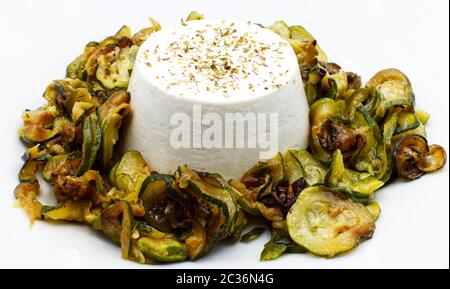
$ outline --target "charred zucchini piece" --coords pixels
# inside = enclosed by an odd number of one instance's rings
[[[61,174],[66,175],[75,175],[81,162],[81,153],[76,151],[68,154],[57,155],[50,157],[46,164],[43,170],[43,178],[46,182],[53,183],[55,179],[54,179],[57,175]]]
[[[28,146],[47,141],[53,138],[64,130],[64,128],[71,125],[70,121],[64,117],[60,117],[58,110],[55,106],[46,106],[34,111],[25,111],[22,116],[23,122],[23,128],[19,130],[19,134],[23,142]]]
[[[362,205],[354,202],[341,194],[323,186],[316,186],[305,189],[300,195],[296,202],[287,216],[287,223],[289,234],[294,241],[314,254],[330,258],[348,251],[356,247],[363,239],[370,238],[374,232],[375,226],[374,219],[366,208]]]
[[[422,135],[407,135],[401,138],[394,146],[394,159],[396,172],[403,178],[411,180],[417,179],[426,173],[435,171],[443,167],[446,162],[446,152],[442,147],[435,145],[428,146],[427,140]]]
[[[402,177],[406,179],[413,180],[418,178],[426,173],[419,168],[419,164],[425,159],[428,154],[428,146],[427,141],[424,137],[417,135],[410,135],[404,137],[397,142],[394,148],[394,152],[395,168],[397,173]]]
[[[392,138],[391,142],[394,144],[399,142],[402,139],[407,136],[412,135],[419,135],[425,138],[427,137],[425,127],[420,121],[419,124],[416,128],[398,133],[393,135]]]
[[[159,262],[178,262],[186,260],[188,258],[188,254],[186,249],[184,245],[177,241],[173,239],[167,238],[155,238],[143,237],[138,240],[137,245],[138,249],[146,256]]]
[[[241,182],[245,184],[247,188],[253,191],[257,195],[258,199],[270,193],[272,189],[272,185],[276,184],[281,181],[285,179],[284,162],[282,153],[278,153],[276,157],[265,162],[259,162],[242,176]]]
[[[124,91],[120,91],[113,94],[102,106],[99,111],[99,115],[101,126],[102,140],[99,157],[101,165],[105,169],[109,168],[113,155],[113,148],[119,138],[119,130],[122,124],[123,118],[130,113],[131,109],[129,103],[129,94]]]
[[[325,179],[327,172],[327,168],[314,158],[308,151],[304,150],[300,150],[298,151],[292,151],[293,154],[298,161],[301,165],[304,175],[304,177],[308,185],[311,186],[319,184],[325,184]]]
[[[397,114],[393,114],[387,117],[381,129],[375,121],[374,121],[365,107],[359,106],[354,113],[354,117],[352,124],[355,128],[360,138],[357,148],[349,161],[355,170],[361,172],[365,172],[385,183],[390,180],[393,167],[391,153],[391,148],[392,138],[397,125]]]
[[[286,178],[291,185],[293,183],[304,176],[304,174],[302,166],[298,159],[295,156],[296,151],[290,150],[288,150],[284,155],[284,162]]]
[[[231,193],[224,188],[222,184],[215,179],[207,176],[202,177],[198,174],[186,166],[180,166],[177,171],[180,179],[179,184],[180,187],[186,190],[197,199],[200,199],[207,203],[218,207],[223,215],[224,223],[224,227],[218,237],[222,239],[229,236],[233,230],[237,216],[238,208],[236,203]]]
[[[401,112],[398,116],[397,126],[395,130],[395,134],[402,133],[406,131],[412,130],[417,128],[420,124],[420,122],[418,118],[415,113],[407,112]]]
[[[37,183],[38,181],[36,174],[40,169],[42,166],[42,162],[37,160],[27,160],[24,164],[20,170],[19,175],[19,181],[22,183],[26,182],[27,183]]]
[[[318,99],[322,97],[322,92],[320,88],[321,81],[325,74],[326,74],[326,70],[321,67],[317,67],[308,72],[307,76],[304,80],[304,84],[305,92],[309,106],[312,106],[314,102]]]
[[[348,88],[347,73],[343,70],[336,64],[332,63],[327,63],[326,68],[327,72],[321,81],[321,88],[324,93],[325,91],[325,97],[333,99],[337,99],[339,95],[342,95]]]
[[[350,193],[348,194],[357,193],[364,196],[372,195],[371,194],[385,184],[367,173],[362,173],[345,168],[342,153],[337,149],[333,155],[333,161],[330,167],[326,180],[328,185],[337,190],[343,192]]]
[[[36,220],[40,220],[42,218],[41,211],[42,205],[37,198],[40,188],[39,183],[36,182],[32,183],[25,182],[16,186],[14,193],[17,200],[19,206],[24,209],[32,225]]]
[[[290,33],[290,38],[294,40],[298,40],[304,42],[308,42],[315,43],[315,47],[318,53],[317,57],[320,62],[326,63],[328,60],[327,56],[325,53],[317,43],[316,39],[303,27],[301,26],[291,26],[289,27]]]
[[[48,160],[50,156],[50,150],[47,146],[46,144],[38,144],[30,148],[29,147],[21,158],[24,162],[33,160],[34,161],[44,162]]]
[[[241,236],[243,237],[240,238],[240,242],[248,243],[258,238],[265,230],[265,228],[263,227],[255,227],[248,232]]]
[[[190,261],[196,259],[199,257],[208,252],[209,248],[207,242],[208,242],[206,232],[204,227],[195,219],[193,222],[191,233],[185,240],[185,246],[187,250]]]
[[[137,151],[130,151],[125,153],[111,171],[109,177],[111,183],[120,190],[125,192],[128,194],[132,193],[135,187],[142,179],[141,177],[145,177],[150,175],[151,170],[148,166],[143,157],[141,153]]]
[[[121,47],[120,52],[113,51],[105,55],[102,54],[98,56],[97,61],[98,65],[95,76],[100,83],[107,89],[127,88],[129,81],[131,73],[137,53],[139,47],[136,45],[131,45],[133,46],[122,48]]]
[[[163,232],[169,232],[173,230],[166,212],[167,205],[170,198],[174,193],[172,192],[175,188],[174,180],[170,175],[158,174],[152,174],[144,179],[140,187],[139,195],[139,199],[142,203],[145,210],[145,220],[152,226]],[[136,202],[135,198],[130,194],[125,199]]]
[[[286,253],[305,253],[306,249],[294,242],[289,235],[285,232],[281,230],[274,229],[271,234],[271,238],[269,242],[265,244],[260,256],[260,260],[263,261],[273,260],[278,258],[282,255]]]
[[[48,219],[53,220],[61,220],[81,222],[92,223],[93,220],[91,214],[90,210],[92,205],[92,201],[85,201],[79,202],[70,200],[60,205],[53,207],[47,206],[43,206],[41,210],[43,216]]]
[[[235,180],[232,180],[229,182],[230,186],[235,193],[235,198],[239,206],[246,212],[251,215],[260,215],[260,213],[257,207],[254,202],[250,200],[249,192],[244,184],[240,182]]]
[[[309,113],[309,117],[311,126],[310,141],[310,148],[315,158],[320,162],[329,164],[332,160],[332,151],[327,149],[322,145],[320,140],[319,135],[322,135],[322,126],[330,119],[336,118],[338,114],[338,108],[335,101],[329,98],[322,98],[315,102],[311,107]]]
[[[276,157],[265,162],[259,162],[243,175],[240,182],[232,181],[231,183],[241,194],[246,202],[243,202],[243,208],[251,214],[255,214],[256,210],[268,220],[273,222],[282,221],[284,217],[283,209],[278,206],[270,207],[263,203],[266,201],[274,202],[275,201],[272,195],[273,189],[274,191],[279,183],[282,187],[286,186],[283,156],[279,152]]]
[[[287,246],[283,244],[279,244],[274,242],[272,240],[267,243],[266,243],[262,252],[261,251],[260,260],[262,261],[266,261],[273,260],[278,258],[286,252]]]
[[[226,179],[219,174],[216,173],[198,172],[199,176],[206,182],[211,185],[219,188],[226,191],[230,195],[231,199],[228,200],[235,203],[231,206],[236,208],[235,210],[233,209],[230,210],[230,235],[237,233],[241,229],[240,227],[246,225],[246,220],[245,215],[239,207],[241,205],[245,207],[251,212],[257,214],[259,213],[254,212],[255,209],[241,193],[235,188],[228,183]]]
[[[44,94],[44,98],[49,102],[49,104],[57,106],[65,115],[71,118],[75,122],[79,120],[85,113],[90,112],[91,108],[98,107],[98,101],[92,97],[90,86],[85,82],[79,79],[66,78],[62,80],[57,80],[48,85]]]
[[[154,32],[158,31],[161,29],[161,25],[155,20],[153,18],[149,18],[150,21],[152,25],[151,27],[144,28],[139,31],[132,36],[132,39],[133,43],[139,46],[141,46],[144,41]]]
[[[444,148],[438,145],[434,144],[429,146],[429,151],[427,156],[423,161],[419,163],[419,169],[426,173],[434,172],[435,171],[440,169],[445,165],[447,158],[447,156]]]
[[[414,94],[408,77],[402,72],[396,69],[386,69],[379,72],[369,80],[366,86],[374,93],[379,96],[379,103],[376,108],[375,115],[377,119],[382,119],[389,110],[394,107],[401,107],[410,112],[414,106]]]
[[[134,218],[132,212],[131,206],[127,202],[123,201],[119,201],[106,208],[101,215],[101,224],[103,233],[114,241],[121,245],[122,255],[123,259],[128,259],[131,247],[131,237],[135,224]]]
[[[94,163],[101,143],[101,133],[97,113],[93,112],[88,116],[84,119],[83,126],[83,133],[82,156],[82,160],[78,170],[78,175],[82,175],[86,171],[90,169]]]
[[[67,78],[76,79],[80,79],[80,80],[85,78],[84,69],[85,62],[86,62],[84,54],[81,54],[68,65],[66,69],[66,76]]]
[[[379,158],[383,164],[383,167],[379,170],[375,176],[381,181],[386,184],[391,178],[393,170],[392,149],[391,150],[392,144],[392,137],[394,133],[397,121],[397,115],[392,115],[384,122],[383,129],[383,141],[381,145],[377,150]]]

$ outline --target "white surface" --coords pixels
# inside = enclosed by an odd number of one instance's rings
[[[156,18],[163,24],[174,23],[194,8],[211,17],[230,17],[266,23],[279,19],[306,26],[319,41],[322,47],[331,53],[346,68],[355,70],[366,79],[382,68],[396,67],[404,71],[412,81],[417,98],[417,106],[430,112],[432,116],[427,128],[430,142],[442,144],[449,153],[449,1],[424,1],[401,0],[307,1],[149,1],[14,1],[0,2],[0,34],[3,40],[0,48],[2,108],[0,127],[2,142],[0,209],[0,267],[76,267],[153,268],[142,266],[120,259],[120,250],[108,241],[86,227],[74,225],[55,225],[38,223],[29,231],[28,221],[21,210],[13,209],[13,193],[23,148],[15,137],[20,121],[20,113],[25,108],[34,108],[43,103],[41,95],[46,85],[52,80],[63,77],[66,64],[79,54],[86,42],[109,35],[126,22],[135,29],[145,26],[148,15]],[[373,239],[365,242],[350,254],[329,260],[307,255],[287,255],[273,262],[258,262],[260,249],[268,238],[267,234],[250,244],[228,243],[220,246],[204,258],[197,261],[164,266],[164,268],[232,267],[255,268],[263,267],[278,268],[315,268],[430,267],[449,268],[449,178],[448,165],[443,170],[409,183],[394,183],[379,191],[376,198],[383,210]]]
[[[132,117],[124,138],[126,150],[137,150],[141,152],[152,169],[164,173],[172,173],[181,165],[186,164],[197,170],[220,173],[225,177],[237,179],[246,171],[264,157],[260,153],[273,157],[279,150],[307,148],[309,131],[308,106],[302,83],[296,56],[288,42],[276,34],[259,26],[238,21],[215,20],[193,21],[186,25],[179,25],[166,28],[152,35],[140,48],[128,89],[131,95]],[[243,141],[244,147],[239,147],[231,142],[231,147],[224,147],[225,141],[237,139],[238,133],[227,133],[228,128],[232,130],[237,124],[227,125],[226,114],[238,114],[243,117],[248,114],[255,118],[255,128],[249,128],[250,124],[244,126],[242,138],[235,141]],[[190,139],[187,147],[175,147],[172,134],[180,124],[172,122],[172,117],[181,114],[188,116],[188,129],[184,130]],[[211,79],[211,59],[218,61],[219,55],[229,55],[228,64],[235,73],[230,75],[226,70],[216,88],[214,83],[216,78]],[[201,135],[215,126],[207,121],[214,121],[223,132],[215,131],[213,136],[218,139],[217,146],[208,147],[200,141],[196,141],[193,132]],[[256,41],[246,53],[242,45],[238,50],[224,49],[219,43],[234,41],[232,37],[238,39],[245,36],[246,41]],[[259,123],[256,131],[258,114],[262,114],[269,119],[269,114],[277,115],[278,124],[263,126]],[[231,28],[237,31],[227,38],[214,31]],[[262,46],[266,49],[257,55],[265,58],[265,67],[261,64],[262,60],[254,54],[254,50],[261,50]],[[271,147],[265,147],[259,144],[259,139],[270,139]],[[190,41],[187,45],[197,48],[184,53],[186,38]],[[189,40],[197,35],[201,35],[207,41]],[[201,111],[201,116],[193,115],[194,105]],[[191,61],[195,57],[201,57],[202,63]],[[172,45],[174,39],[178,39],[179,47]],[[194,66],[205,66],[209,69],[195,69]],[[195,75],[195,83],[190,79],[189,74]],[[168,82],[176,84],[168,87]],[[253,138],[255,146],[250,145]],[[277,68],[270,71],[272,66]],[[196,31],[205,31],[200,34]],[[221,65],[217,64],[219,70]]]

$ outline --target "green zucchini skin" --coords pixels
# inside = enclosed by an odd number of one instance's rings
[[[293,241],[287,232],[281,231],[283,230],[273,229],[271,234],[271,238],[264,246],[264,248],[260,255],[260,261],[268,261],[276,259],[280,257],[286,253],[306,253],[307,251],[306,249]]]
[[[186,260],[188,258],[188,254],[186,248],[179,242],[175,240],[167,238],[159,239],[155,238],[143,237],[137,241],[137,248],[143,253],[147,256],[159,262],[178,262]]]
[[[20,170],[18,176],[20,184],[21,183],[38,183],[37,174],[37,173],[42,165],[42,162],[35,160],[26,160],[24,164]]]
[[[224,219],[223,224],[218,226],[217,231],[214,235],[217,235],[217,239],[222,239],[230,236],[234,226],[238,210],[237,205],[232,195],[223,187],[216,187],[209,184],[202,180],[200,176],[191,170],[186,166],[178,167],[178,173],[180,174],[180,178],[186,178],[186,189],[194,198],[198,198],[207,203],[219,207]]]
[[[362,173],[345,168],[342,154],[339,150],[335,150],[333,157],[333,161],[328,172],[326,179],[326,183],[332,188],[339,191],[347,193],[351,195],[356,193],[357,195],[368,196],[372,195],[375,191],[385,184],[384,183],[366,173]]]
[[[241,236],[240,241],[240,242],[247,243],[248,243],[258,238],[265,230],[265,228],[263,227],[255,227],[253,229]]]
[[[139,195],[139,199],[145,210],[145,220],[151,225],[161,231],[165,232],[169,232],[173,231],[173,227],[171,225],[167,216],[161,214],[158,208],[162,204],[166,205],[170,202],[170,198],[175,194],[175,183],[172,176],[164,174],[153,174],[144,178],[140,187]]]
[[[205,223],[204,228],[204,237],[201,237],[203,233],[201,228],[198,224],[193,226],[196,232],[196,239],[200,240],[204,239],[203,242],[195,242],[204,249],[198,250],[194,247],[190,249],[192,257],[204,255],[208,252],[221,240],[238,234],[246,222],[245,217],[239,207],[231,189],[223,178],[217,176],[217,175],[193,171],[186,166],[178,167],[176,176],[178,187],[185,191],[191,199],[195,201],[194,206],[202,207],[206,205],[213,214],[207,219],[201,216],[195,217],[201,222]]]
[[[403,112],[401,112],[398,116],[397,127],[396,125],[395,132],[393,133],[397,134],[401,133],[418,128],[419,127],[421,123],[415,113]]]
[[[84,118],[83,127],[83,133],[82,156],[82,160],[80,166],[78,170],[78,175],[81,175],[92,167],[96,159],[97,155],[101,142],[101,132],[98,119],[98,116],[96,112],[94,112]]]
[[[325,179],[327,172],[327,168],[313,157],[308,151],[304,150],[297,151],[291,151],[291,152],[301,166],[306,181],[309,186],[312,186],[325,183]]]

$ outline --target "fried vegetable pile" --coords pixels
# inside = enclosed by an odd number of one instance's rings
[[[300,26],[289,26],[281,20],[268,27],[289,42],[297,56],[310,109],[310,137],[308,150],[290,150],[252,167],[238,180],[225,180],[220,174],[196,171],[182,164],[173,175],[161,174],[151,169],[138,151],[119,152],[116,147],[123,121],[131,112],[130,99],[127,88],[137,51],[150,34],[162,28],[155,20],[150,19],[152,25],[132,35],[129,27],[123,26],[116,34],[101,41],[87,43],[83,53],[68,65],[66,78],[50,83],[43,94],[48,103],[33,111],[27,110],[22,114],[23,125],[18,134],[26,147],[15,195],[19,204],[26,212],[32,223],[37,220],[58,220],[85,223],[120,245],[123,258],[142,263],[173,262],[196,259],[208,253],[221,240],[232,238],[247,243],[259,237],[264,231],[263,227],[254,228],[241,237],[249,215],[259,216],[270,226],[272,237],[261,252],[261,260],[272,260],[286,253],[310,253],[328,258],[350,251],[362,241],[371,237],[381,210],[379,204],[373,201],[375,191],[398,177],[413,180],[444,167],[447,153],[438,145],[429,145],[424,128],[430,114],[415,108],[415,95],[407,75],[396,69],[385,69],[376,74],[363,87],[360,75],[345,71],[337,64],[328,62],[327,57],[312,35]],[[52,188],[58,202],[55,206],[42,204],[37,198],[40,192],[38,173]],[[185,21],[204,19],[201,14],[193,11]]]

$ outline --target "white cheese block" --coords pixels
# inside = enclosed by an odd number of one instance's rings
[[[130,124],[126,131],[125,150],[139,150],[153,169],[163,173],[172,173],[179,165],[186,164],[195,169],[220,173],[228,178],[238,178],[259,160],[291,148],[300,149],[307,147],[309,127],[308,108],[296,56],[288,42],[270,30],[245,22],[212,19],[195,21],[182,25],[164,28],[160,31],[151,35],[141,47],[136,60],[129,87],[133,112]],[[236,122],[233,132],[230,133],[230,123],[225,124],[231,112],[235,117],[238,112],[249,121],[243,127],[244,137],[237,133]],[[188,129],[182,138],[176,134],[181,128],[181,119],[187,120],[183,127]],[[277,123],[271,128],[269,124],[270,114],[277,117]],[[272,143],[269,147],[262,142],[262,138],[271,139]],[[232,138],[241,140],[241,147],[232,142]]]

